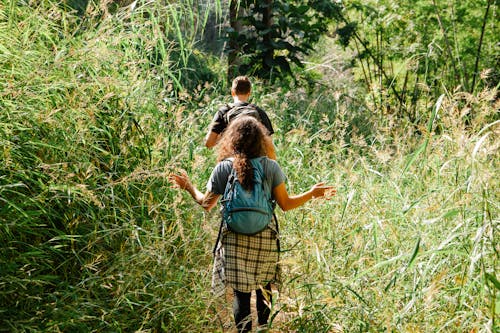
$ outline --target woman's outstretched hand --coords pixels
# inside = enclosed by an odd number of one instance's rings
[[[188,190],[192,186],[186,171],[184,170],[180,170],[178,174],[171,174],[168,176],[168,180],[172,183],[172,188],[179,188],[184,190]]]
[[[328,200],[332,197],[336,195],[336,189],[332,186],[328,185],[324,185],[326,184],[322,182],[315,184],[311,189],[313,199],[314,198],[324,198]]]
[[[191,182],[185,170],[181,170],[177,173],[168,175],[168,179],[172,184],[171,188],[178,188],[187,191],[199,205],[201,205],[205,210],[210,211],[217,203],[219,196],[207,191],[205,194],[201,193]]]
[[[273,195],[281,209],[284,211],[287,211],[298,207],[303,205],[308,201],[315,198],[324,198],[328,200],[336,194],[336,191],[333,186],[327,185],[326,186],[324,182],[318,183],[313,186],[307,191],[297,195],[290,196],[283,182],[277,186],[273,190]]]

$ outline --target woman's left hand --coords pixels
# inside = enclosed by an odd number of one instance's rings
[[[205,210],[209,211],[215,206],[220,195],[217,195],[208,191],[204,194],[199,191],[191,182],[185,170],[181,170],[176,174],[169,174],[168,179],[173,185],[170,187],[175,188],[179,188],[188,191],[196,202],[202,206]]]
[[[172,188],[189,189],[187,188],[191,187],[191,183],[185,170],[180,170],[179,174],[171,174],[168,176],[168,180],[173,183]]]

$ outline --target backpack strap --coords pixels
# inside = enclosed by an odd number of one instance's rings
[[[276,202],[274,199],[270,199],[272,200],[273,210],[273,216],[275,223],[277,235],[278,235],[277,240],[277,248],[279,254],[281,251],[279,235],[279,225],[277,217],[275,212]],[[260,162],[263,168],[263,178],[266,178],[267,174],[267,167],[266,169],[267,163],[267,157],[261,157],[259,162]],[[271,192],[271,196],[272,198],[272,194]],[[271,191],[272,193],[272,188]]]
[[[216,240],[215,245],[213,249],[213,255],[215,255],[218,245],[221,240],[223,224],[223,218],[221,215],[221,222],[219,228],[218,235]]]
[[[234,106],[231,104],[225,103],[227,104],[225,104],[220,107],[219,106],[219,111],[223,113],[227,112],[229,110]]]
[[[231,157],[223,160],[224,161],[230,161],[231,163],[231,171],[228,178],[228,184],[227,186],[226,184],[226,188],[229,184],[231,186],[233,186],[235,179],[234,169],[232,168],[232,164],[234,160],[235,159]],[[216,251],[220,240],[221,240],[223,224],[224,223],[223,218],[221,215],[221,221],[219,229],[218,234],[213,251],[214,256]]]
[[[274,208],[273,210],[273,216],[275,223],[277,235],[278,235],[277,240],[277,246],[278,254],[281,253],[280,241],[279,236],[280,232],[279,231],[279,225],[277,217]],[[264,174],[264,178],[266,175],[266,167],[267,163],[268,162],[264,163],[263,162],[265,158],[263,157],[260,162],[263,164]],[[277,207],[276,206],[276,201],[274,200],[272,200],[273,208]],[[271,195],[272,197],[272,192]]]
[[[278,254],[281,253],[280,239],[279,236],[280,234],[279,229],[279,225],[277,217],[274,211],[273,212],[273,216],[275,221],[277,236],[277,246]]]

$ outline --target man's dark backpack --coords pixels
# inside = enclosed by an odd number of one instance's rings
[[[264,172],[262,162],[263,157],[251,159],[254,173],[252,190],[248,191],[243,188],[237,178],[236,171],[232,169],[222,200],[221,199],[223,221],[229,230],[240,234],[251,235],[259,233],[267,227],[273,218],[274,206],[271,196],[271,190],[267,182],[264,181]]]
[[[233,119],[234,119],[240,116],[249,116],[253,117],[262,122],[262,118],[258,109],[255,105],[247,103],[237,103],[235,104],[230,104],[226,106],[227,111],[224,115],[224,119],[228,125]]]

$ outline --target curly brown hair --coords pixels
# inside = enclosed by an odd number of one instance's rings
[[[252,188],[253,174],[253,168],[250,159],[266,155],[265,140],[269,140],[267,129],[258,121],[254,118],[249,116],[241,116],[232,121],[224,132],[220,144],[218,154],[218,161],[231,157],[234,157],[233,165],[240,183],[245,189],[249,190]]]

